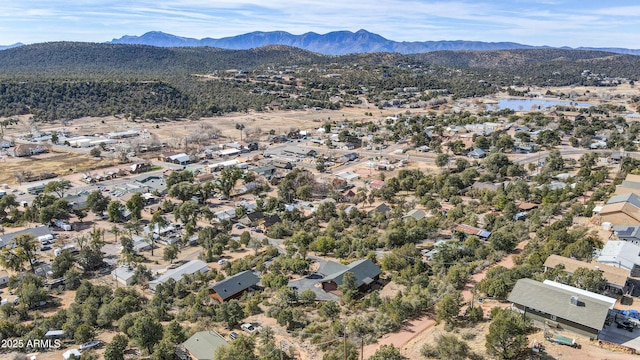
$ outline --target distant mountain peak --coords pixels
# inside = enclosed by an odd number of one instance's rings
[[[107,43],[116,44],[132,44],[147,45],[159,47],[190,47],[207,46],[228,49],[242,50],[271,45],[284,45],[298,48],[326,55],[342,55],[352,53],[388,52],[402,54],[423,53],[447,50],[456,51],[471,50],[475,51],[524,49],[539,48],[550,48],[546,46],[539,47],[510,42],[487,42],[458,40],[452,41],[405,41],[399,42],[387,39],[382,36],[360,28],[355,32],[345,30],[320,34],[309,32],[299,35],[294,35],[285,31],[275,31],[267,32],[257,31],[235,36],[216,39],[211,38],[197,39],[177,36],[158,31],[151,31],[139,36],[124,36],[119,39],[114,39]],[[628,54],[640,55],[640,50],[618,49],[587,48],[594,50],[598,50]]]
[[[19,42],[11,45],[0,45],[0,50],[3,50],[18,47],[25,45],[24,44]]]

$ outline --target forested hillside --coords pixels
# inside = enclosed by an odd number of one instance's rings
[[[156,120],[190,117],[195,118],[251,109],[262,110],[274,102],[282,109],[300,109],[306,107],[338,108],[347,104],[358,104],[363,90],[379,106],[396,97],[398,89],[412,87],[421,92],[430,89],[445,89],[448,96],[469,97],[488,95],[511,85],[529,85],[552,86],[577,84],[594,85],[612,85],[601,79],[621,77],[636,80],[640,57],[602,52],[552,49],[457,52],[446,51],[408,56],[392,53],[355,54],[340,56],[325,56],[286,46],[272,46],[248,50],[225,50],[205,47],[191,48],[161,48],[149,46],[59,42],[38,44],[0,51],[0,117],[31,113],[39,121],[126,113],[132,117]],[[587,69],[599,76],[591,79],[582,76],[582,71]]]

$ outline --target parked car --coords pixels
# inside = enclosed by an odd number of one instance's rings
[[[216,262],[220,265],[224,265],[227,264],[228,260],[227,262],[227,259],[221,259]]]
[[[257,329],[252,325],[254,324],[249,323],[245,323],[241,325],[241,329],[250,333],[254,333]]]
[[[237,229],[244,229],[245,227],[244,225],[237,223],[233,226]]]
[[[103,344],[102,341],[96,340],[91,340],[93,341],[86,342],[81,345],[79,349],[81,352],[84,351],[99,347]]]
[[[237,339],[238,335],[236,332],[232,332],[229,334],[229,338],[232,340],[233,340]]]
[[[633,332],[635,325],[628,320],[624,320],[623,322],[617,323],[617,328],[620,328],[628,330],[629,332]]]
[[[173,269],[177,268],[181,266],[181,264],[177,263],[173,263],[169,265],[168,268],[169,269]]]
[[[47,251],[52,249],[52,247],[48,245],[44,245],[46,246],[42,246],[40,249],[40,251]]]

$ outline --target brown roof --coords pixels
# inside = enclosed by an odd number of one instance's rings
[[[524,202],[518,205],[518,209],[526,211],[538,208],[539,205],[534,203],[526,202]]]
[[[620,268],[604,264],[596,263],[590,263],[557,255],[550,255],[545,262],[543,266],[550,268],[554,268],[560,265],[564,265],[564,270],[570,273],[574,273],[578,268],[597,269],[601,271],[604,279],[606,279],[608,283],[620,286],[625,286],[627,279],[630,275],[630,271],[623,268]]]
[[[602,209],[599,213],[601,216],[614,214],[617,213],[622,213],[636,220],[640,223],[640,209],[636,207],[630,203],[626,202],[620,202],[618,203],[608,204],[604,205]]]

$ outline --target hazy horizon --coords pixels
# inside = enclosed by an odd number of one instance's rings
[[[394,41],[456,41],[512,42],[537,46],[601,47],[640,48],[640,6],[628,6],[626,1],[615,0],[604,3],[589,0],[578,3],[561,0],[515,1],[498,0],[489,2],[405,0],[343,3],[332,0],[303,0],[294,2],[275,0],[268,2],[253,0],[223,0],[212,3],[203,0],[115,1],[94,0],[74,1],[61,1],[7,0],[0,18],[0,44],[9,45],[20,42],[26,44],[56,41],[104,42],[127,35],[139,36],[150,31],[159,31],[177,36],[200,39],[229,37],[256,31],[284,31],[297,35],[309,32],[324,34],[332,31],[365,29]]]

